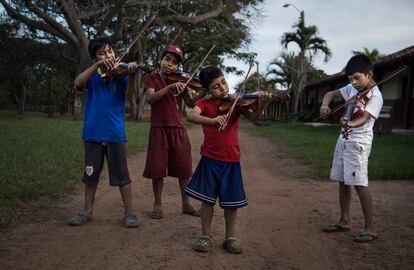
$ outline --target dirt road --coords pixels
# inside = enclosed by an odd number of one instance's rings
[[[141,177],[146,154],[142,152],[129,158],[129,167],[133,182],[133,203],[142,223],[139,228],[128,229],[121,226],[122,205],[118,189],[109,187],[105,173],[97,193],[95,215],[96,220],[80,227],[65,226],[65,220],[81,208],[83,199],[81,190],[56,206],[45,205],[41,202],[36,203],[36,209],[27,214],[27,223],[13,226],[0,233],[0,269],[353,269],[414,269],[414,181],[371,181],[370,186],[374,199],[375,221],[379,234],[379,239],[373,243],[359,244],[352,241],[362,228],[362,213],[355,191],[351,207],[353,230],[347,233],[329,234],[321,232],[321,227],[336,220],[338,214],[337,185],[326,180],[311,179],[308,168],[296,160],[290,159],[286,153],[281,153],[277,146],[261,138],[249,135],[241,129],[240,136],[243,174],[249,205],[239,211],[237,232],[245,251],[242,255],[230,255],[220,247],[224,234],[223,211],[216,205],[213,223],[214,247],[212,253],[202,254],[191,251],[191,244],[200,234],[199,219],[181,214],[178,184],[175,179],[166,178],[164,189],[164,219],[152,220],[145,215],[152,207],[151,182]],[[194,166],[199,160],[199,146],[203,139],[200,127],[193,127],[189,132],[193,147]]]

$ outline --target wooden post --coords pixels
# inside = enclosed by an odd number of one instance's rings
[[[414,61],[412,60],[410,64],[408,66],[408,76],[407,87],[406,91],[407,91],[406,99],[404,102],[404,129],[410,129],[411,125],[411,121],[413,97],[414,77]]]

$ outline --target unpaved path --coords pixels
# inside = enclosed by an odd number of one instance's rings
[[[175,179],[166,178],[164,189],[164,219],[152,220],[145,215],[152,205],[152,190],[150,181],[141,177],[146,154],[142,152],[129,158],[129,166],[133,182],[133,203],[143,225],[136,229],[128,229],[121,226],[122,203],[117,189],[109,187],[105,173],[97,193],[95,215],[96,220],[80,227],[65,226],[65,220],[82,207],[83,195],[81,190],[57,206],[42,206],[30,215],[30,222],[13,226],[0,234],[0,269],[353,269],[414,269],[414,181],[377,181],[369,184],[374,198],[376,224],[380,238],[375,242],[364,244],[353,243],[352,239],[362,229],[362,215],[357,196],[353,192],[352,211],[353,230],[349,233],[329,234],[321,232],[321,227],[335,220],[338,215],[337,184],[324,180],[311,179],[308,167],[280,152],[277,146],[264,139],[249,135],[241,129],[240,134],[243,175],[250,204],[239,211],[237,233],[246,251],[240,255],[228,255],[220,246],[224,233],[223,211],[216,205],[213,226],[214,249],[209,254],[194,253],[189,246],[200,234],[199,219],[181,214],[178,185]],[[202,140],[201,128],[193,127],[189,131],[193,147],[194,167],[199,159],[199,147]]]

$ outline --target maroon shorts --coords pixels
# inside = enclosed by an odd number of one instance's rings
[[[192,175],[192,168],[191,145],[185,128],[177,127],[151,127],[149,137],[149,142],[146,163],[143,175],[144,177],[152,179],[162,178],[168,176],[180,178],[190,178]]]

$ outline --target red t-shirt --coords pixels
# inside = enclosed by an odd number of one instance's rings
[[[168,92],[159,100],[151,105],[151,127],[183,127],[182,115],[181,108],[182,100],[180,96],[174,96],[173,92]],[[145,91],[150,88],[154,89],[156,92],[160,90],[166,86],[166,84],[158,72],[154,72],[146,76],[144,86]]]
[[[229,162],[240,162],[240,149],[238,143],[238,131],[240,116],[238,112],[233,112],[225,129],[220,131],[218,130],[219,126],[215,125],[203,124],[204,142],[201,146],[200,154],[207,157],[218,160]],[[201,115],[206,117],[213,118],[219,115],[217,102],[211,99],[201,99],[195,105],[201,109]]]

